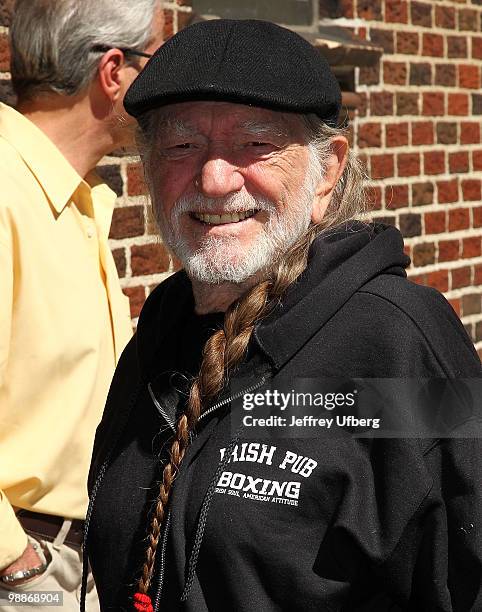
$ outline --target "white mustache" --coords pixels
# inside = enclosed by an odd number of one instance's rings
[[[201,194],[191,197],[181,197],[175,204],[171,212],[171,217],[173,221],[178,219],[183,213],[190,212],[194,212],[202,214],[207,214],[221,210],[226,213],[232,213],[247,212],[257,210],[267,211],[271,213],[276,213],[277,211],[275,204],[266,198],[258,198],[249,194],[237,193],[224,198],[206,198]]]

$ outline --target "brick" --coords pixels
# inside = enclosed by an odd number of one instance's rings
[[[370,111],[371,115],[393,115],[393,94],[384,92],[376,92],[370,94]]]
[[[430,85],[432,82],[432,66],[428,63],[410,63],[410,75],[409,79],[410,85]]]
[[[382,20],[382,4],[381,0],[357,0],[357,11],[358,17],[367,21],[378,20]]]
[[[437,201],[441,204],[457,202],[459,198],[458,193],[458,178],[453,178],[455,179],[441,181],[437,181],[437,195],[438,193]]]
[[[0,3],[0,25],[8,27],[10,25],[11,17],[13,9],[14,1],[16,0],[2,0]]]
[[[367,123],[359,126],[358,133],[358,145],[360,148],[369,147],[381,147],[381,125],[378,123]]]
[[[474,207],[472,208],[473,220],[473,226],[474,228],[478,227],[482,227],[482,206],[478,207]]]
[[[462,316],[466,316],[474,314],[479,314],[481,311],[481,294],[469,294],[461,296],[461,308]]]
[[[385,21],[389,23],[408,23],[408,11],[407,2],[400,0],[385,0]]]
[[[394,62],[386,61],[383,65],[383,73],[384,83],[388,84],[401,85],[405,85],[407,81],[407,67],[405,63],[399,62]]]
[[[424,161],[424,170],[425,174],[441,174],[445,172],[445,155],[444,151],[433,151],[429,152],[425,152],[423,155]]]
[[[114,210],[110,234],[110,238],[115,239],[121,239],[143,235],[144,233],[144,212],[142,206],[127,206],[125,207],[117,208]]]
[[[475,201],[481,199],[481,181],[476,179],[471,180],[463,180],[461,184],[462,188],[462,192],[464,201]]]
[[[475,10],[465,9],[459,9],[458,14],[458,29],[461,31],[476,31],[478,28],[478,15]]]
[[[381,46],[386,54],[393,54],[394,50],[394,32],[389,30],[385,30],[373,28],[370,28],[370,40],[378,46]]]
[[[420,173],[420,157],[418,153],[402,153],[397,156],[397,160],[398,176],[404,177],[411,176],[418,176]]]
[[[477,264],[475,265],[474,266],[474,279],[473,284],[476,285],[482,285],[482,264]]]
[[[422,285],[426,285],[426,276],[428,276],[424,273],[422,274],[415,274],[417,275],[410,274],[409,276],[409,280],[414,283]]]
[[[390,215],[388,215],[384,216],[376,217],[375,221],[379,223],[382,223],[387,225],[391,225],[395,226],[396,222],[396,218],[395,217]]]
[[[141,164],[137,163],[135,164],[129,164],[127,167],[127,192],[129,196],[134,196],[143,195],[147,193],[147,188],[144,181],[144,177],[142,169]]]
[[[394,155],[384,154],[382,155],[374,155],[370,157],[371,165],[371,177],[374,179],[378,179],[390,177],[394,175]]]
[[[479,257],[481,254],[481,239],[480,235],[475,237],[470,237],[462,239],[462,258],[470,258]]]
[[[118,276],[121,278],[125,277],[126,271],[126,257],[124,248],[117,249],[112,249],[112,253],[117,270]]]
[[[482,37],[473,37],[472,40],[472,58],[477,59],[482,59]]]
[[[466,37],[458,36],[447,36],[447,57],[452,58],[467,58],[467,41]]]
[[[440,116],[445,114],[444,99],[444,94],[440,92],[423,92],[422,105],[422,114],[429,116]]]
[[[430,28],[432,27],[432,8],[431,4],[412,1],[410,13],[411,13],[411,23],[414,25]]]
[[[435,247],[434,243],[421,243],[423,244],[418,244],[413,247],[413,262],[414,266],[419,267],[435,263]]]
[[[359,117],[365,117],[367,114],[367,107],[368,105],[367,100],[368,100],[366,92],[362,92],[358,93],[359,104],[357,109],[356,110],[356,116]]]
[[[359,72],[359,83],[362,85],[377,85],[380,81],[380,69],[378,65],[373,65],[375,66],[360,67]]]
[[[479,66],[469,65],[460,65],[458,69],[459,71],[459,87],[463,88],[478,89],[480,86],[480,70]]]
[[[421,215],[419,214],[407,213],[409,214],[400,214],[399,219],[399,227],[401,232],[404,237],[412,237],[421,235]]]
[[[424,215],[425,234],[432,234],[441,233],[445,231],[446,221],[446,215],[445,211],[439,211],[435,212],[429,212]]]
[[[418,105],[419,95],[416,93],[402,93],[398,92],[396,95],[397,116],[410,115],[419,115]],[[392,113],[386,113],[389,114],[394,114]]]
[[[448,291],[448,270],[437,270],[426,275],[426,283],[427,285],[436,289],[441,292],[445,292]]]
[[[450,93],[448,95],[448,114],[461,116],[468,115],[469,111],[469,99],[467,95],[468,94]]]
[[[449,169],[450,173],[463,173],[468,172],[469,168],[469,157],[467,152],[454,152],[449,154]]]
[[[123,289],[124,294],[128,296],[130,301],[130,308],[131,318],[135,318],[139,316],[141,310],[145,300],[145,288],[142,286],[137,286]]]
[[[469,209],[465,208],[458,208],[449,211],[448,223],[449,231],[457,231],[469,228],[470,224],[470,213]]]
[[[396,49],[397,53],[402,54],[417,55],[419,51],[419,34],[416,32],[396,32]]]
[[[473,170],[476,171],[482,171],[482,150],[477,150],[472,152],[472,158]]]
[[[405,255],[411,259],[411,246],[409,245],[404,245],[403,250]],[[411,260],[410,262],[409,266],[411,264]]]
[[[456,21],[456,16],[455,9],[452,7],[444,6],[435,6],[435,22],[436,26],[445,29],[455,29]]]
[[[395,209],[408,206],[409,202],[409,194],[407,185],[389,185],[385,187],[385,200],[387,209]]]
[[[472,101],[472,114],[477,115],[481,115],[482,113],[482,95],[480,94],[473,94],[471,95]]]
[[[401,146],[408,145],[408,123],[397,123],[395,124],[387,124],[385,128],[386,147]]]
[[[120,169],[119,165],[110,165],[97,166],[96,171],[98,174],[106,183],[116,194],[117,196],[121,196],[123,192],[123,180],[121,176]]]
[[[428,205],[433,203],[433,198],[434,188],[433,184],[429,182],[423,183],[416,183],[412,185],[412,205],[417,206]]]
[[[439,242],[438,262],[454,261],[459,259],[460,241],[458,240],[443,240]]]
[[[475,328],[475,336],[472,340],[476,343],[482,341],[482,321],[480,321],[476,323]],[[482,348],[480,356],[480,357],[482,361]]]
[[[434,126],[433,122],[429,121],[422,122],[418,122],[412,123],[412,145],[419,145],[434,144]]]
[[[464,267],[452,269],[451,272],[451,289],[457,289],[471,285],[471,270],[470,266],[464,266]]]
[[[365,187],[365,197],[368,204],[370,210],[378,210],[382,208],[382,192],[381,188],[370,185],[370,186]]]
[[[480,141],[480,126],[479,122],[461,122],[460,143],[463,144],[478,144]]]
[[[426,56],[439,57],[443,57],[444,53],[444,39],[442,35],[434,34],[424,33],[422,37],[422,54]]]
[[[457,143],[457,124],[453,122],[439,122],[436,127],[437,135],[437,143],[442,144],[453,144]]]
[[[10,53],[7,35],[5,34],[0,34],[0,72],[6,72],[10,70]]]
[[[354,0],[342,0],[335,2],[319,2],[319,14],[320,18],[324,18],[335,19],[343,17],[350,19],[354,18],[355,14]],[[188,5],[192,5],[192,0],[190,0]],[[187,4],[187,0],[183,0],[185,1]]]
[[[448,300],[458,317],[462,316],[461,315],[461,307],[460,298],[453,298]]]
[[[131,268],[133,276],[138,276],[150,274],[154,274],[168,271],[170,262],[170,258],[166,249],[162,244],[156,243],[139,245],[135,245],[131,247]]]
[[[456,66],[452,64],[437,64],[435,67],[435,85],[439,85],[447,87],[451,87],[455,86],[456,82]]]

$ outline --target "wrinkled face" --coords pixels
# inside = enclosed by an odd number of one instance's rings
[[[319,164],[306,143],[302,119],[297,115],[225,102],[187,102],[167,106],[158,111],[156,132],[148,152],[144,157],[154,209],[164,241],[182,262],[191,278],[210,283],[230,282],[241,283],[260,271],[266,269],[303,234],[309,226],[317,182],[320,177]]]

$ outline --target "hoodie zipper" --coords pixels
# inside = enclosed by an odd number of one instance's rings
[[[165,572],[165,554],[167,546],[167,539],[170,526],[171,511],[168,512],[167,518],[161,544],[161,558],[159,568],[159,575],[154,604],[154,612],[158,612],[161,598]],[[203,413],[198,420],[198,423],[203,418],[223,406],[240,398],[244,393],[249,393],[263,385],[267,379],[264,375],[260,381],[241,391],[215,404]],[[198,546],[200,549],[200,541],[202,538],[202,532],[199,536],[199,532],[200,527],[198,523],[195,538],[198,542]],[[192,578],[185,587],[183,594],[183,601],[189,592]],[[193,559],[190,559],[191,573],[193,568],[197,562],[197,553]],[[154,399],[153,395],[150,396]],[[203,532],[203,526],[201,528]]]
[[[159,572],[158,583],[155,596],[154,603],[154,612],[158,612],[160,604],[161,597],[165,571],[165,561],[167,542],[167,535],[170,527],[171,513],[170,509],[167,515],[163,536],[161,543],[161,555],[159,567]]]
[[[266,377],[263,375],[262,379],[255,384],[246,389],[240,391],[234,395],[223,400],[215,404],[207,410],[201,414],[198,420],[198,423],[206,416],[226,404],[236,400],[246,393],[249,393],[263,385],[266,381]]]

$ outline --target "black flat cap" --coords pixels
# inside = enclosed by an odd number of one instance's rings
[[[224,101],[244,104],[277,110],[301,113],[314,113],[332,126],[337,123],[341,105],[341,94],[339,86],[327,62],[311,44],[294,32],[269,22],[254,20],[211,20],[194,24],[182,30],[160,47],[128,90],[124,100],[124,105],[128,113],[136,117],[151,109],[174,103],[190,101]]]

